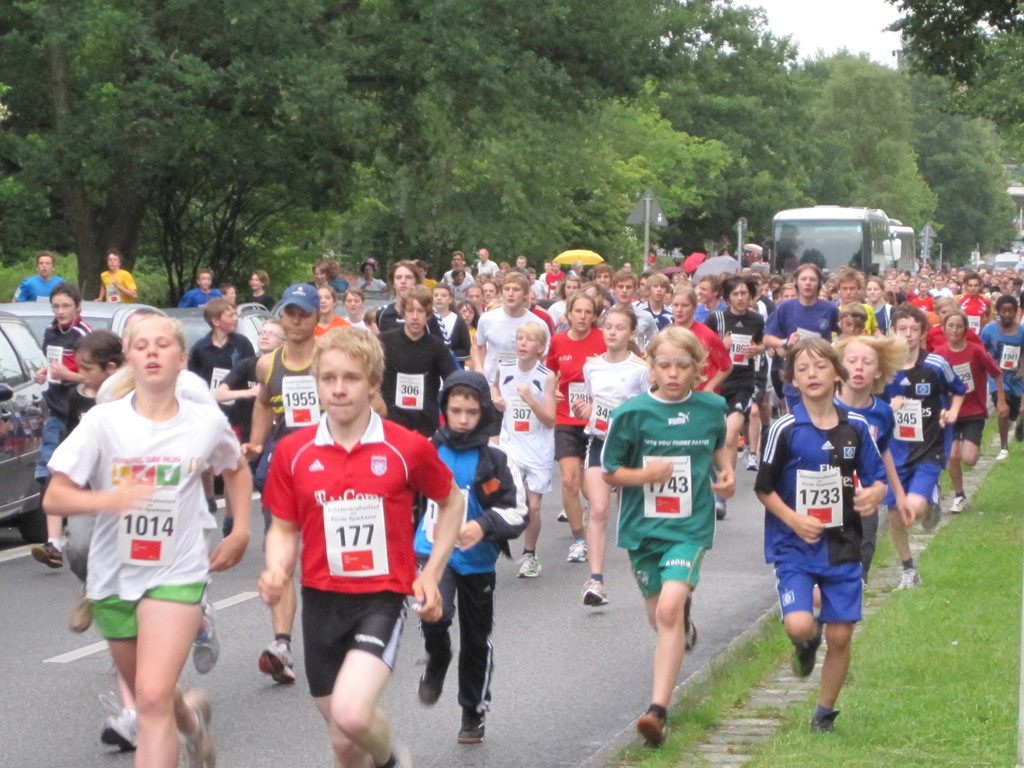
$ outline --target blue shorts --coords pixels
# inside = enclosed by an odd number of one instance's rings
[[[943,468],[937,464],[931,463],[922,463],[911,467],[904,466],[897,469],[898,476],[906,494],[914,494],[924,497],[932,503],[938,503],[939,478]],[[893,508],[896,504],[895,496],[890,488],[881,504]]]
[[[778,593],[783,616],[796,612],[814,612],[814,586],[818,585],[821,595],[820,621],[825,624],[841,622],[855,622],[861,619],[862,588],[862,564],[858,561],[823,567],[803,562],[784,561],[774,564]]]

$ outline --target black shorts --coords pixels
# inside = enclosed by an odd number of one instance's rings
[[[954,425],[954,439],[972,443],[977,446],[981,445],[983,431],[985,424],[985,419],[979,417],[962,420],[958,420]]]
[[[590,437],[584,433],[585,425],[556,425],[555,432],[555,459],[559,460],[563,458],[575,457],[583,461],[586,457],[587,448]]]
[[[596,467],[601,468],[601,457],[603,450],[605,439],[590,435],[588,444],[585,462],[585,469]]]
[[[1016,421],[1020,415],[1021,404],[1022,400],[1021,396],[1005,391],[1005,399],[1009,409],[1009,417],[1010,421]],[[996,401],[996,394],[994,391],[991,395],[994,408]]]
[[[361,650],[373,654],[393,669],[406,613],[406,596],[392,592],[356,593],[331,592],[303,586],[301,590],[302,598],[302,620],[305,672],[312,697],[323,697],[331,694],[344,659],[349,650]]]
[[[750,384],[738,387],[730,391],[722,390],[722,397],[726,400],[727,408],[727,415],[734,413],[748,414],[754,401],[754,397],[757,390],[751,382]]]

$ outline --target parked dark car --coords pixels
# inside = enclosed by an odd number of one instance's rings
[[[34,383],[34,371],[46,366],[46,358],[26,322],[10,313],[0,312],[0,479],[0,526],[17,526],[25,542],[41,542],[46,540],[46,521],[41,509],[42,488],[34,478],[35,465],[39,457],[43,426],[47,413],[42,394],[44,386]]]

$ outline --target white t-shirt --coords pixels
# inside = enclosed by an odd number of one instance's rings
[[[538,361],[529,371],[521,372],[517,360],[500,364],[498,372],[498,389],[505,403],[500,435],[500,445],[517,466],[546,471],[550,471],[554,462],[554,429],[543,425],[525,402],[519,397],[518,388],[520,384],[526,384],[537,401],[543,403],[544,390],[548,377],[554,375],[548,368]]]
[[[238,440],[220,409],[180,399],[178,415],[165,422],[154,422],[138,415],[133,406],[133,394],[114,402],[96,405],[84,415],[78,427],[57,447],[48,465],[49,471],[65,473],[75,484],[97,490],[113,490],[115,478],[137,477],[175,498],[173,560],[165,565],[124,564],[118,551],[118,538],[124,516],[97,514],[89,551],[87,596],[95,601],[115,594],[127,601],[139,600],[147,590],[157,586],[190,584],[205,581],[208,573],[209,559],[204,529],[209,516],[202,484],[201,472],[210,467],[216,474],[237,467],[240,455]]]
[[[649,369],[645,359],[632,354],[624,360],[616,363],[609,363],[603,355],[588,360],[583,367],[585,390],[591,401],[592,407],[596,409],[603,408],[610,410],[636,395],[649,390]],[[584,430],[585,434],[604,438],[607,434],[606,423],[602,429],[601,421],[607,422],[607,414],[601,414],[596,421],[592,413],[591,421]]]
[[[499,268],[496,262],[490,259],[486,262],[480,261],[477,262],[477,277],[494,276],[499,272]]]
[[[547,311],[557,332],[565,328],[559,329],[559,327],[566,316],[567,306],[565,300],[558,300],[548,307]]]
[[[218,407],[218,403],[213,396],[208,383],[195,373],[184,368],[178,375],[174,394],[179,398],[203,405]],[[104,381],[97,393],[96,404],[108,403],[114,400],[113,394],[119,382],[123,380],[130,370],[126,367],[122,367]]]
[[[475,340],[478,346],[487,346],[483,372],[488,382],[493,382],[499,360],[514,361],[516,357],[516,333],[519,326],[527,322],[537,322],[548,336],[546,324],[539,318],[527,310],[519,317],[511,317],[503,306],[494,310],[486,312],[479,318]],[[545,340],[545,353],[550,338]]]

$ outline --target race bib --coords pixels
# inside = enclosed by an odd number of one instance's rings
[[[896,438],[906,442],[923,442],[923,429],[922,406],[921,401],[917,400],[907,399],[899,410],[894,413],[896,424]]]
[[[579,401],[589,402],[590,398],[586,395],[585,382],[570,382],[568,385],[568,404],[570,413],[572,413],[574,404]]]
[[[509,350],[505,350],[498,353],[498,362],[502,363],[517,362],[517,354],[515,348]]]
[[[46,354],[48,366],[47,375],[47,382],[55,382],[56,380],[52,375],[50,367],[54,364],[63,362],[64,348],[56,345],[48,345],[46,348]]]
[[[803,328],[797,328],[796,332],[798,335],[798,340],[803,341],[801,340],[809,339],[822,338],[821,334],[815,331]]]
[[[732,333],[731,340],[730,359],[734,365],[749,366],[748,358],[744,354],[742,350],[749,346],[752,342],[752,335]]]
[[[178,497],[177,488],[164,488],[156,491],[141,509],[128,511],[119,520],[117,543],[117,551],[120,562],[125,564],[150,567],[165,566],[173,562],[176,547],[177,529]]]
[[[980,316],[971,315],[967,315],[968,324],[968,328],[976,331],[980,330],[981,324],[981,320]]]
[[[533,410],[522,398],[516,397],[512,397],[508,402],[507,408],[509,408],[512,421],[512,431],[517,434],[531,434],[535,432],[539,424],[537,417]]]
[[[387,575],[389,570],[383,499],[378,496],[366,499],[355,499],[331,501],[323,505],[327,562],[331,575],[343,577],[367,577]]]
[[[665,461],[674,465],[671,477],[665,483],[651,483],[644,486],[644,517],[649,518],[659,518],[672,519],[692,517],[692,484],[690,456],[663,457],[651,456],[643,456],[644,467],[655,461]]]
[[[797,470],[796,502],[798,514],[819,519],[827,528],[841,526],[843,521],[842,496],[842,478],[838,467],[831,467],[822,471],[804,470]]]
[[[287,427],[300,427],[315,424],[319,416],[319,402],[315,379],[310,374],[300,376],[285,376],[282,381],[282,399]]]
[[[433,544],[435,540],[434,531],[438,519],[439,507],[436,501],[428,499],[426,505],[423,525],[425,534],[428,542]],[[463,496],[464,504],[464,510],[461,525],[462,527],[467,523],[468,513],[468,489],[459,489]]]
[[[611,411],[623,401],[617,399],[597,396],[593,398],[591,415],[588,424],[588,429],[601,437],[607,437],[608,425]]]
[[[112,303],[116,303],[120,302],[119,293],[118,288],[112,282],[107,288],[107,300]]]
[[[966,389],[966,393],[969,394],[974,391],[974,384],[973,375],[969,363],[964,363],[962,364],[952,366],[954,372],[964,384]]]
[[[1012,370],[1018,367],[1020,360],[1021,347],[1017,345],[1004,344],[1002,350],[1000,361],[1000,368],[1003,370]]]
[[[425,379],[425,374],[412,374],[396,373],[395,407],[407,410],[423,410]]]
[[[230,369],[224,368],[215,368],[212,370],[210,382],[210,390],[213,391],[217,389],[223,380],[230,371]]]

